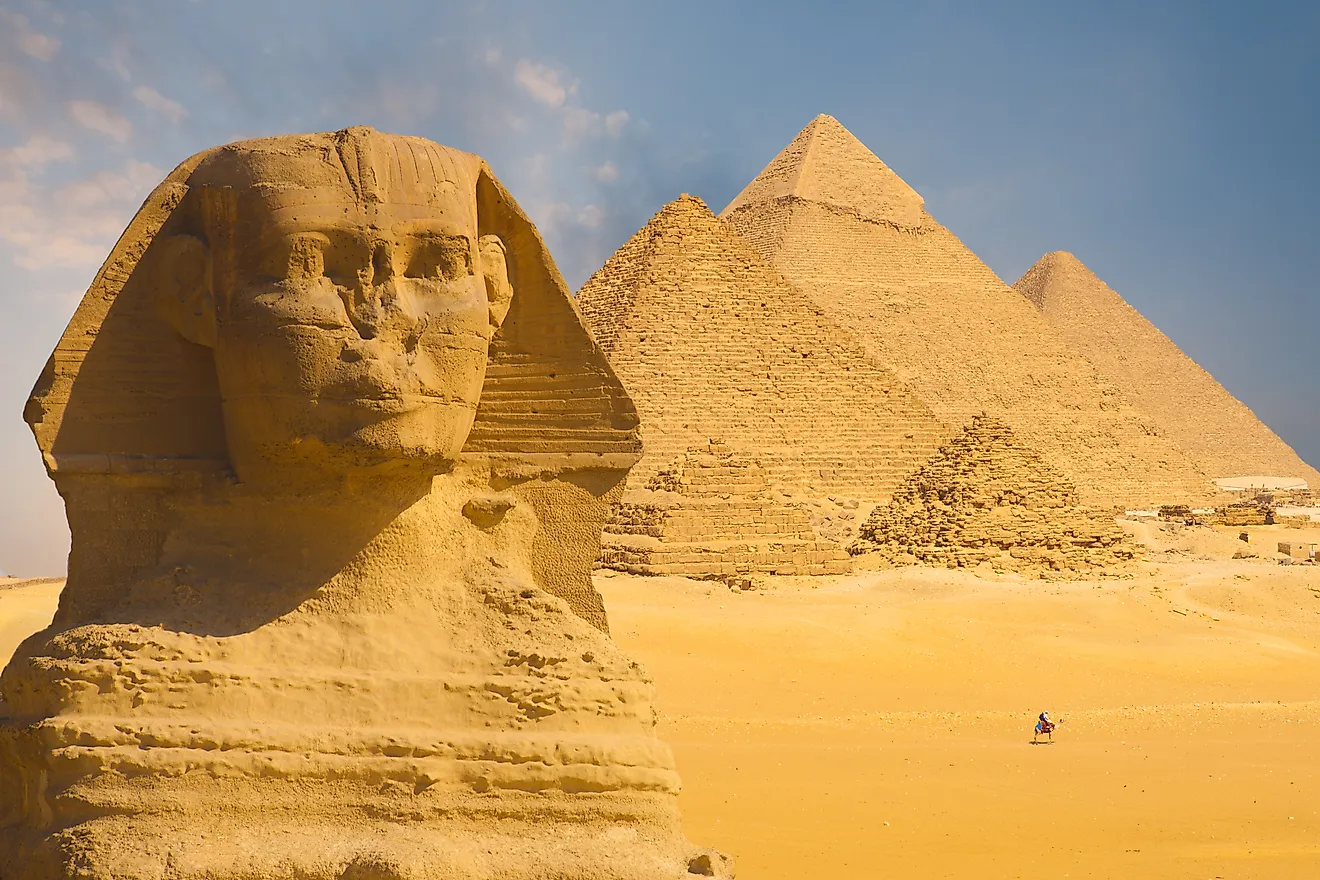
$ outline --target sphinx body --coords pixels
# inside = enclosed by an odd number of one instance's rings
[[[67,510],[73,537],[68,584],[53,624],[24,643],[0,678],[0,874],[18,880],[58,878],[650,878],[729,874],[726,858],[688,845],[679,828],[673,756],[655,736],[651,684],[611,641],[589,574],[609,508],[639,452],[636,413],[583,326],[536,232],[479,158],[417,139],[353,129],[333,134],[272,138],[211,150],[184,163],[152,194],[93,284],[41,378],[26,413]]]

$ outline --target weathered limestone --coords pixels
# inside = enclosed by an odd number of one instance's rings
[[[26,415],[66,506],[73,538],[68,582],[53,624],[21,645],[0,679],[0,872],[6,880],[295,880],[421,880],[425,878],[670,878],[731,873],[727,859],[682,839],[673,756],[655,736],[651,682],[606,636],[604,610],[588,579],[606,517],[640,451],[636,412],[582,323],[538,233],[479,158],[422,140],[358,130],[250,141],[203,152],[181,165],[148,198],[86,294],[34,391]]]
[[[752,451],[772,484],[817,497],[835,494],[874,501],[886,499],[903,477],[927,458],[951,434],[914,395],[869,356],[854,335],[825,316],[806,294],[794,288],[698,199],[685,195],[665,207],[588,280],[576,297],[585,319],[638,408],[647,453],[630,477],[630,486],[641,487],[686,450],[716,436],[734,448]]]
[[[1080,356],[1071,350],[1032,305],[1008,287],[949,231],[927,214],[922,198],[835,120],[823,115],[807,126],[720,215],[797,287],[811,296],[834,321],[858,334],[872,356],[891,369],[946,425],[962,425],[983,411],[1000,418],[1050,463],[1076,483],[1085,503],[1100,507],[1200,502],[1214,494],[1208,479],[1179,447]]]
[[[764,470],[750,457],[736,453],[720,441],[710,441],[706,446],[690,449],[653,477],[644,490],[630,490],[616,507],[605,529],[601,560],[604,567],[637,574],[729,577],[756,573],[790,575],[842,574],[848,569],[848,555],[836,545],[816,536],[802,508],[772,499]]]
[[[1063,339],[1157,423],[1213,479],[1263,474],[1300,478],[1320,487],[1320,474],[1211,376],[1070,253],[1058,252],[1045,255],[1013,287],[1034,304]]]
[[[980,415],[905,483],[887,506],[877,507],[861,528],[853,553],[877,552],[894,561],[910,561],[954,567],[987,564],[1002,570],[1052,569],[1062,571],[1111,566],[1134,558],[1135,548],[1110,514],[1078,506],[1077,492],[1071,483],[1034,451],[1020,443],[1009,428],[993,416]]]

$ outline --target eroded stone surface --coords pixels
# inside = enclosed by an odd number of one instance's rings
[[[603,605],[588,580],[604,521],[640,451],[635,410],[581,321],[538,233],[479,158],[426,141],[352,128],[338,133],[253,140],[205,152],[180,165],[150,196],[88,291],[37,385],[25,413],[66,506],[73,538],[68,582],[53,624],[21,645],[0,682],[0,875],[14,880],[192,878],[653,878],[686,876],[695,863],[727,876],[727,859],[692,848],[680,832],[672,754],[655,736],[650,679],[607,638]]]

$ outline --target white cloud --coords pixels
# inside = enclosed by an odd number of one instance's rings
[[[593,175],[597,181],[609,183],[618,179],[618,170],[612,161],[608,161],[593,169]]]
[[[534,99],[551,107],[562,107],[569,93],[576,91],[576,83],[567,82],[562,71],[522,59],[515,65],[515,79]]]
[[[117,171],[101,171],[89,177],[54,188],[33,180],[30,175],[47,162],[73,155],[68,145],[32,138],[25,146],[5,151],[6,166],[0,166],[0,241],[14,250],[13,264],[32,271],[60,267],[95,268],[104,258],[148,191],[165,176],[162,170],[147,163],[129,160]]]
[[[25,144],[0,151],[0,167],[38,169],[52,162],[69,160],[75,154],[70,144],[41,135],[33,135]]]
[[[605,216],[605,211],[601,206],[594,204],[588,204],[579,211],[576,218],[578,223],[589,228],[595,229],[599,228]]]
[[[502,50],[498,47],[487,48],[484,54],[484,59],[487,65],[492,66],[496,66],[502,61]]]
[[[176,124],[182,121],[188,113],[181,104],[162,95],[153,88],[146,86],[138,86],[133,91],[134,98],[147,107],[160,113]]]
[[[42,61],[51,61],[61,45],[59,40],[36,31],[26,16],[5,10],[0,10],[0,24],[12,36],[19,47],[25,54]]]
[[[618,137],[621,133],[624,127],[630,118],[628,112],[624,110],[617,110],[608,114],[605,118],[605,125],[606,133],[611,137]]]
[[[626,110],[617,110],[605,115],[576,105],[563,108],[563,120],[562,124],[564,135],[571,140],[576,140],[586,136],[598,137],[604,135],[614,138],[618,138],[630,117]]]
[[[91,130],[100,132],[121,143],[125,142],[132,134],[132,124],[125,118],[101,104],[90,101],[69,101],[68,106],[69,112],[78,123]]]
[[[593,133],[599,129],[602,118],[600,114],[581,107],[568,107],[564,109],[563,128],[564,134],[571,139],[577,139]]]

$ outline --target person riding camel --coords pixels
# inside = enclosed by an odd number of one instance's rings
[[[1052,722],[1047,711],[1043,711],[1039,716],[1033,735],[1033,743],[1037,742],[1038,736],[1044,734],[1052,743],[1052,733],[1055,727],[1055,722]]]

